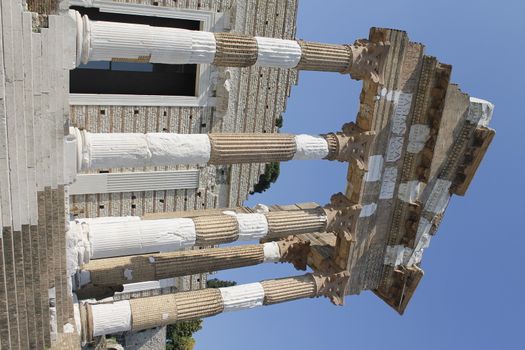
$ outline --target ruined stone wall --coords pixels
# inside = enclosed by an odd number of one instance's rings
[[[245,68],[223,68],[216,70],[217,82],[212,85],[212,95],[217,96],[217,107],[173,107],[95,106],[71,106],[71,124],[93,132],[165,132],[188,133],[227,132],[276,132],[275,121],[284,111],[291,86],[296,83],[297,71],[268,68],[249,67]],[[71,212],[81,217],[136,215],[159,212],[200,209],[241,205],[264,170],[264,164],[244,164],[229,166],[209,166],[203,167],[187,166],[135,169],[135,171],[201,169],[199,189],[174,190],[77,195],[71,197]],[[257,1],[235,1],[231,0],[215,1],[146,1],[127,1],[127,2],[190,9],[225,12],[229,21],[226,26],[234,32],[291,39],[295,37],[296,1],[279,0]],[[131,169],[110,169],[111,172],[134,171]]]

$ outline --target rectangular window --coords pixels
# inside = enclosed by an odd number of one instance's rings
[[[130,95],[197,96],[196,90],[197,72],[197,65],[176,65],[120,61],[107,62],[103,61],[96,61],[81,65],[77,69],[70,71],[70,93],[81,94],[107,94]],[[179,28],[193,30],[200,30],[200,21],[152,16],[143,16],[115,13],[101,12],[96,8],[75,7],[70,7],[93,20],[143,24],[154,26]]]

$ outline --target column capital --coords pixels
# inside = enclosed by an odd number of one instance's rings
[[[347,72],[354,80],[367,80],[372,81],[375,83],[383,84],[383,75],[382,73],[386,55],[390,47],[388,43],[381,42],[373,43],[365,39],[360,39],[355,41],[353,45],[347,45],[352,55],[351,62]]]
[[[276,242],[279,246],[281,254],[281,262],[287,262],[293,264],[296,269],[301,270],[306,270],[308,260],[308,256],[310,252],[310,242],[302,240],[294,236],[290,236],[286,238]]]
[[[358,218],[361,211],[361,205],[354,203],[342,193],[336,193],[331,198],[331,202],[324,207],[327,218],[327,231],[336,233],[337,234],[348,234],[352,235]]]
[[[316,287],[316,292],[317,296],[324,296],[330,299],[333,304],[340,306],[344,305],[344,298],[346,294],[347,287],[350,276],[349,271],[344,271],[339,273],[327,276],[318,274],[312,274],[312,277],[315,283]]]
[[[341,132],[331,133],[323,135],[329,146],[329,154],[325,159],[332,160],[337,160],[343,162],[349,162],[354,161],[360,169],[366,169],[369,150],[375,137],[375,132],[362,130],[355,123],[351,122],[343,125]]]

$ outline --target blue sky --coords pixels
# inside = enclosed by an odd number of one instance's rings
[[[349,43],[366,36],[371,26],[405,29],[412,40],[425,43],[427,53],[453,65],[452,80],[473,96],[489,100],[497,106],[491,126],[497,130],[497,135],[466,196],[453,198],[439,231],[425,254],[422,265],[426,274],[404,316],[399,316],[370,292],[347,298],[345,307],[335,307],[325,299],[311,299],[235,313],[224,314],[204,320],[204,329],[196,334],[196,350],[225,349],[277,350],[284,349],[470,349],[523,348],[525,304],[522,294],[525,288],[523,266],[525,230],[521,221],[524,217],[525,141],[522,105],[525,101],[524,83],[525,45],[525,1],[449,0],[346,1],[342,0],[309,1],[301,0],[299,7],[297,38],[336,43]],[[339,74],[301,72],[298,86],[293,89],[284,118],[284,132],[316,134],[336,130],[344,123],[355,119],[361,84]],[[247,203],[285,204],[309,201],[328,203],[331,194],[345,189],[345,165],[326,161],[297,161],[282,164],[280,179],[264,194],[253,196]],[[259,266],[218,273],[216,277],[245,283],[301,273],[284,264]]]

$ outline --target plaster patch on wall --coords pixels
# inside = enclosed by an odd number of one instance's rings
[[[437,180],[432,189],[432,191],[425,205],[424,209],[429,212],[436,214],[440,214],[443,213],[449,201],[451,196],[449,190],[451,185],[451,181],[437,179]]]
[[[415,240],[415,247],[408,256],[405,256],[404,265],[409,266],[420,263],[422,259],[423,255],[425,249],[429,247],[432,236],[430,232],[432,225],[430,221],[423,217],[422,217],[419,222]]]
[[[387,162],[393,162],[397,161],[401,158],[403,145],[404,141],[403,137],[392,136],[389,140],[386,159]]]
[[[400,93],[395,103],[395,106],[392,118],[392,133],[399,135],[404,135],[406,131],[406,119],[410,112],[412,100],[412,94],[406,93]]]
[[[392,199],[394,194],[397,178],[397,172],[398,174],[397,168],[393,167],[387,167],[384,172],[383,179],[380,192],[379,199]]]
[[[415,240],[415,242],[419,242],[419,241],[424,235],[428,235],[430,232],[432,225],[432,223],[427,219],[423,217],[422,216],[419,222]]]
[[[388,88],[383,88],[381,91],[381,97],[388,101],[392,101],[397,102],[401,94],[401,91],[393,91],[386,89]]]
[[[376,212],[377,208],[377,204],[375,203],[371,203],[373,204],[368,204],[363,206],[360,212],[359,218],[368,217],[369,217],[373,215]]]
[[[408,181],[410,182],[400,184],[398,190],[398,198],[402,201],[407,203],[416,204],[425,187],[426,184],[418,181]]]
[[[384,260],[384,264],[387,265],[395,267],[400,265],[402,264],[404,260],[405,248],[403,245],[397,245],[395,246],[387,246]]]
[[[421,262],[424,252],[424,250],[428,248],[430,244],[431,239],[432,235],[426,234],[421,237],[421,238],[413,252],[410,257],[406,265],[411,266],[415,264],[419,264]]]
[[[488,127],[489,124],[492,118],[493,113],[494,109],[494,104],[488,101],[474,97],[470,97],[470,103],[467,120],[474,124],[481,126]]]
[[[133,270],[127,269],[125,269],[123,273],[125,278],[129,281],[132,281],[133,279]]]
[[[372,182],[379,181],[382,173],[384,160],[382,155],[373,155],[368,158],[368,170],[365,175],[365,181],[368,182]]]
[[[417,125],[412,125],[410,130],[409,137],[409,143],[406,150],[410,153],[418,153],[422,151],[426,143],[430,136],[430,129],[427,125],[419,124],[415,124]]]

